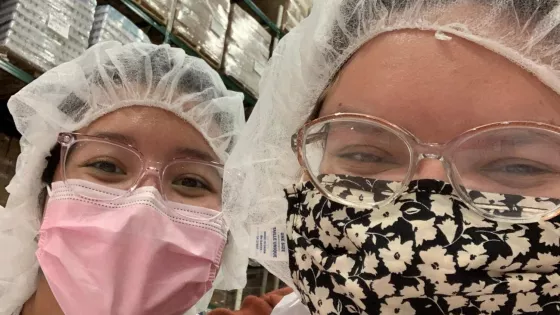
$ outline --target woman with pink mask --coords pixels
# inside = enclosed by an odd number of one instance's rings
[[[196,309],[195,305],[212,287],[221,264],[228,231],[221,209],[223,166],[244,122],[242,95],[227,90],[216,72],[200,59],[187,56],[182,50],[164,46],[107,42],[92,47],[81,57],[50,70],[12,97],[8,104],[22,138],[16,174],[7,189],[10,195],[6,208],[0,212],[0,314],[5,315],[118,315],[178,315]]]
[[[312,15],[282,39],[261,82],[260,99],[226,168],[237,176],[225,179],[223,212],[236,218],[232,226],[233,242],[245,256],[239,256],[238,278],[242,277],[248,256],[255,259],[297,291],[283,299],[271,314],[312,315],[350,314],[373,315],[462,315],[560,314],[560,57],[560,3],[554,0],[315,0]]]

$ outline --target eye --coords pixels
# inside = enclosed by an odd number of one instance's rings
[[[527,160],[518,160],[500,160],[492,162],[483,167],[482,170],[487,172],[498,173],[502,173],[507,175],[524,176],[535,176],[549,174],[554,173],[548,167],[538,162]]]
[[[532,174],[530,175],[537,174],[548,173],[548,171],[540,168],[529,165],[519,164],[513,164],[511,165],[507,165],[503,167],[503,171],[508,173],[524,175],[527,174]]]
[[[200,189],[211,190],[207,184],[202,180],[197,178],[191,177],[181,177],[172,182],[173,186],[179,187],[181,189],[195,188]]]
[[[86,165],[86,167],[92,168],[98,171],[111,174],[126,175],[126,172],[120,168],[114,163],[107,161],[97,161]]]
[[[369,163],[379,163],[386,162],[383,158],[374,154],[361,152],[353,152],[351,153],[347,153],[339,154],[338,157],[345,159],[352,160],[360,162]]]

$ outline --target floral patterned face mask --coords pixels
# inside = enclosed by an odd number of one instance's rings
[[[389,205],[374,209],[354,209],[332,202],[325,197],[309,182],[294,185],[286,190],[288,205],[288,240],[292,278],[312,314],[432,315],[463,314],[560,314],[560,220],[525,225],[500,223],[484,219],[471,211],[454,193],[451,185],[435,180],[419,180],[411,182],[406,192]],[[520,196],[519,203],[525,198]]]

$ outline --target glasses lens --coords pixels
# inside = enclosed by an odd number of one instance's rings
[[[88,140],[79,140],[70,147],[66,157],[65,166],[65,178],[70,185],[72,185],[72,180],[83,180],[113,188],[120,190],[128,190],[135,184],[139,176],[142,166],[141,158],[137,154],[132,151],[120,146],[102,141]],[[78,189],[78,193],[87,197],[109,200],[119,196],[110,195],[104,196],[99,195],[89,196],[90,192]]]
[[[390,127],[377,123],[355,120],[334,120],[313,125],[306,130],[304,137],[304,146],[303,150],[308,170],[326,192],[350,205],[358,207],[369,207],[383,202],[393,197],[396,191],[400,189],[409,171],[410,165],[410,150],[404,141]]]
[[[177,161],[167,166],[163,175],[163,189],[166,196],[169,201],[198,206],[216,210],[220,210],[221,206],[221,201],[223,170],[221,167],[207,164],[187,161]]]
[[[525,220],[532,220],[548,214],[558,208],[560,204],[560,139],[557,134],[544,130],[529,128],[506,128],[508,129],[491,130],[477,135],[461,143],[454,153],[453,160],[464,191],[469,197],[469,202],[480,210],[491,216],[502,218]]]

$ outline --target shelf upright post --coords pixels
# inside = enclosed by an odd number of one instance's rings
[[[169,43],[170,39],[170,35],[172,31],[175,18],[176,14],[177,0],[172,0],[171,3],[171,7],[168,14],[165,34],[164,43]]]
[[[259,7],[251,0],[243,0],[248,7],[275,33],[275,37],[282,37],[282,33],[278,25],[277,25],[265,15]]]
[[[282,27],[284,15],[284,7],[283,5],[279,5],[278,12],[277,20],[276,22],[279,27]],[[272,46],[271,53],[272,55],[272,52],[276,47],[278,43],[281,38],[280,34],[276,34],[278,35],[274,38]]]

